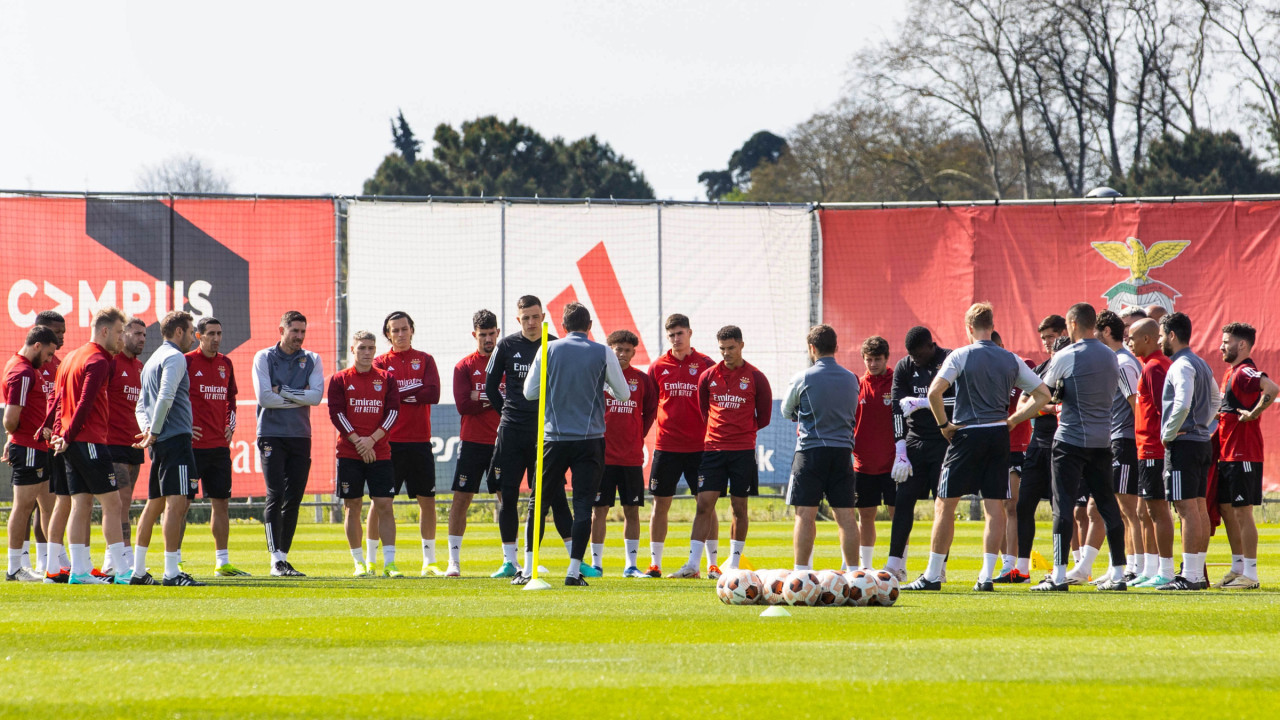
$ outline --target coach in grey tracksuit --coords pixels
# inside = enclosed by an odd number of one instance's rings
[[[573,513],[571,558],[566,585],[586,585],[580,574],[580,565],[589,541],[593,503],[604,469],[605,447],[605,403],[601,390],[604,386],[620,402],[630,398],[629,386],[615,354],[605,346],[586,339],[593,322],[586,307],[578,303],[570,303],[564,308],[563,323],[567,336],[547,344],[547,383],[543,480],[538,493],[538,521],[544,524],[547,505],[543,494],[564,493],[563,477],[570,471],[573,491]],[[539,398],[542,357],[540,352],[531,364],[524,386],[525,398],[532,401]],[[531,502],[526,531],[526,548],[533,548],[534,510]]]

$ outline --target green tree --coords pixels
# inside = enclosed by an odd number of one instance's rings
[[[709,200],[724,199],[735,192],[742,194],[749,191],[752,181],[751,173],[763,164],[772,164],[777,162],[787,150],[787,140],[768,131],[759,131],[751,136],[740,148],[732,153],[727,170],[717,170],[705,171],[698,176],[698,181],[707,188],[707,196]]]
[[[418,151],[421,147],[421,142],[417,139],[404,116],[402,111],[398,111],[398,117],[392,121],[391,127],[393,138],[393,143],[408,164],[411,165],[416,162]]]
[[[1280,191],[1280,175],[1262,168],[1260,160],[1243,144],[1240,137],[1233,131],[1217,132],[1196,128],[1180,139],[1167,133],[1150,143],[1144,162],[1131,170],[1123,180],[1115,181],[1116,189],[1129,196],[1215,195],[1270,193]]]

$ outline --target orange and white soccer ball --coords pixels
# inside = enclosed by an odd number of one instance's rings
[[[848,585],[841,573],[831,570],[823,570],[818,572],[818,599],[815,605],[827,607],[834,607],[846,604],[849,596]]]
[[[729,570],[717,582],[717,594],[724,603],[732,605],[749,605],[756,604],[760,599],[763,593],[763,585],[759,577],[754,572],[747,570]]]
[[[786,603],[784,592],[789,571],[780,569],[762,571],[759,575],[762,583],[762,603],[769,605],[781,605]]]
[[[817,574],[810,570],[792,571],[787,577],[783,593],[784,599],[788,605],[796,605],[813,606],[817,604],[819,593],[819,582]]]
[[[845,574],[845,579],[848,585],[849,605],[864,607],[870,604],[879,591],[879,582],[873,574],[862,570],[855,570]]]
[[[877,585],[875,594],[869,604],[887,607],[895,604],[899,596],[899,583],[896,577],[892,573],[885,570],[879,570],[873,572]]]

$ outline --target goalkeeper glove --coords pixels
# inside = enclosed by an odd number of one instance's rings
[[[905,441],[899,440],[895,444],[896,453],[896,457],[891,471],[891,475],[895,482],[900,484],[906,481],[912,472],[912,468],[907,456]]]

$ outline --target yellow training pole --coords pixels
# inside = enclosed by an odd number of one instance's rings
[[[549,325],[545,320],[542,327],[540,359],[536,472],[536,479],[530,481],[532,495],[530,502],[534,504],[535,511],[533,517],[534,544],[532,550],[532,564],[529,587],[541,586],[546,588],[546,583],[538,579],[539,552],[541,540],[541,521],[543,516],[541,484],[544,470],[544,453],[547,386],[547,369],[548,363],[547,340]]]

